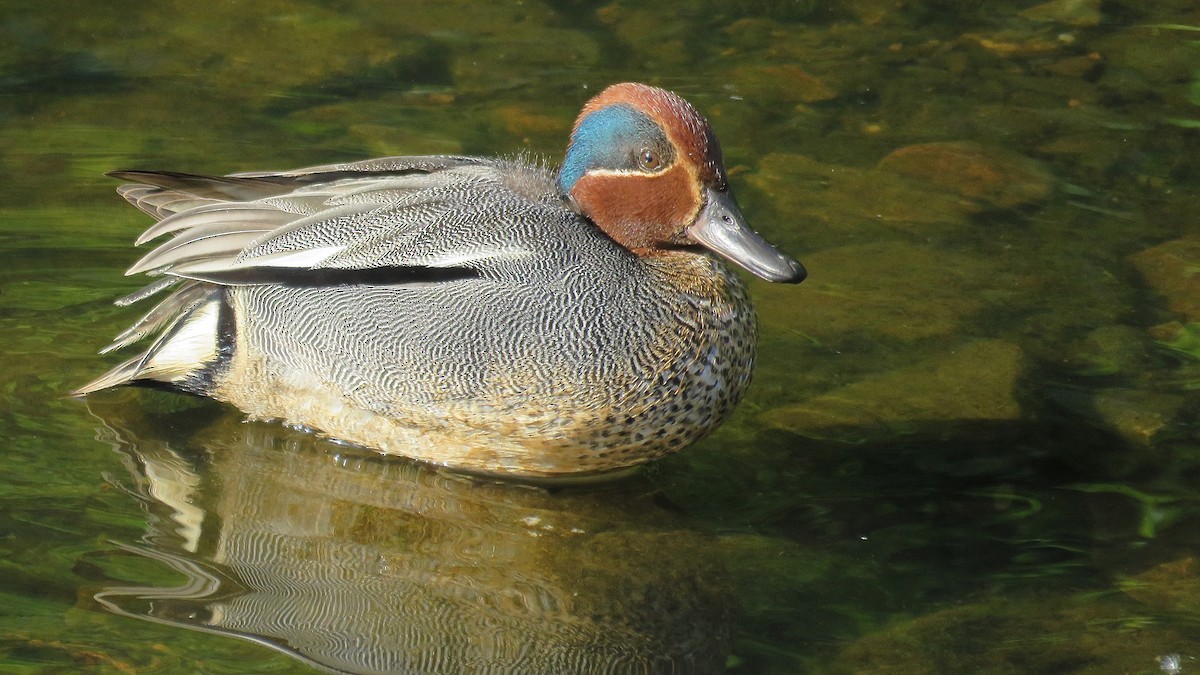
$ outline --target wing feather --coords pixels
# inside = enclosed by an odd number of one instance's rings
[[[247,224],[259,224],[264,231],[269,231],[285,223],[290,219],[287,213],[266,205],[255,203],[217,202],[174,213],[164,218],[144,232],[134,243],[139,246],[163,235],[185,230],[196,229],[233,222],[241,222]]]
[[[142,181],[143,185],[121,187],[122,194],[145,211],[165,215],[138,239],[139,244],[171,233],[172,238],[156,246],[130,268],[126,274],[149,273],[227,284],[282,283],[292,269],[298,284],[315,282],[319,270],[355,271],[396,268],[396,280],[430,278],[423,270],[462,267],[468,277],[494,259],[507,261],[529,252],[506,230],[509,220],[522,217],[521,210],[546,208],[506,187],[504,166],[478,159],[455,157],[396,157],[345,164],[326,165],[282,173],[250,173],[216,177],[164,172],[114,172],[115,176]],[[548,194],[555,192],[550,172],[536,167],[531,170]],[[141,299],[167,287],[152,285],[128,298]],[[343,279],[383,279],[388,275],[382,274],[332,276]]]

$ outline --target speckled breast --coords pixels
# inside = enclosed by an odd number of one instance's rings
[[[623,463],[629,460],[644,461],[674,452],[710,433],[728,418],[749,385],[753,369],[757,332],[756,316],[743,282],[724,264],[707,256],[680,256],[680,260],[665,256],[654,263],[664,280],[664,287],[674,289],[669,295],[670,318],[659,323],[642,373],[649,376],[637,390],[640,398],[624,413],[607,417],[597,426],[590,442],[597,457]]]
[[[673,251],[647,260],[622,255],[609,261],[603,279],[550,265],[492,277],[423,285],[317,288],[262,286],[230,289],[229,300],[238,336],[233,355],[216,380],[214,395],[259,418],[274,418],[311,427],[339,439],[430,462],[480,472],[545,477],[616,470],[673,452],[709,433],[728,416],[750,382],[757,329],[753,309],[741,280],[723,263],[705,254]]]

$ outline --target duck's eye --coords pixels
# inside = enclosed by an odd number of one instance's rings
[[[647,171],[653,171],[659,169],[662,165],[659,154],[650,148],[642,148],[638,154],[638,163],[640,168]]]

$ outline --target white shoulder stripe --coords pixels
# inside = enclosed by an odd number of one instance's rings
[[[534,252],[520,246],[507,246],[496,248],[459,250],[455,251],[447,251],[434,256],[412,258],[410,264],[414,266],[445,268],[463,266],[484,261],[509,261],[532,257]]]

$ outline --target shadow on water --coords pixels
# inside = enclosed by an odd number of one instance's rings
[[[730,649],[731,599],[723,570],[705,554],[709,540],[655,501],[655,491],[641,479],[587,489],[548,489],[483,482],[337,445],[275,425],[242,423],[238,415],[225,415],[196,433],[179,429],[179,420],[129,417],[141,409],[95,396],[88,409],[103,422],[98,435],[122,455],[129,477],[122,480],[149,513],[144,541],[95,554],[94,559],[135,556],[160,563],[185,578],[177,585],[134,583],[108,586],[93,594],[96,602],[116,614],[249,640],[276,649],[318,669],[340,672],[446,673],[451,672],[721,672]]]

